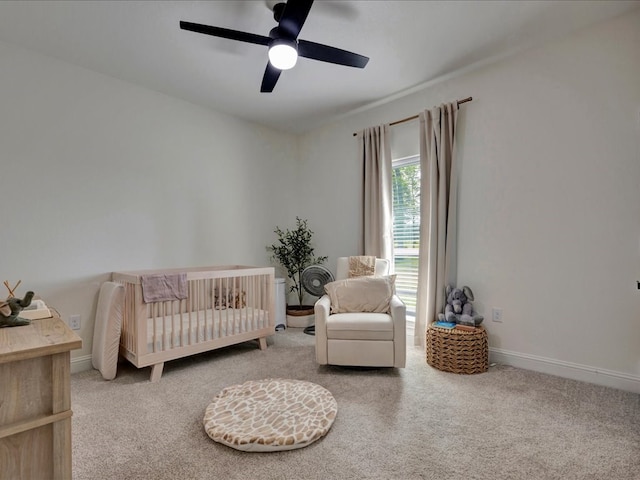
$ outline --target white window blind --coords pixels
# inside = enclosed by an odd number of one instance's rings
[[[420,241],[420,167],[418,155],[393,161],[392,175],[393,205],[394,259],[396,278],[396,290],[399,297],[403,300],[407,307],[407,320],[411,321],[415,319],[417,285],[418,279],[418,260]]]

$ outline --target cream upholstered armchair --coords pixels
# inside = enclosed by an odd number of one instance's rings
[[[349,257],[340,257],[337,261],[336,281],[327,285],[328,292],[315,303],[315,325],[316,359],[319,364],[354,366],[387,367],[404,368],[406,361],[406,306],[395,293],[394,276],[387,276],[390,264],[388,260],[376,259],[374,277],[359,277],[348,279],[349,271]],[[364,311],[359,311],[362,305]]]

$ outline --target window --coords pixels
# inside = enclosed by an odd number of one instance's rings
[[[393,249],[396,278],[396,292],[407,306],[407,322],[415,321],[417,287],[418,283],[418,261],[420,241],[420,170],[419,155],[393,161],[392,181],[393,199],[393,228],[394,242]]]

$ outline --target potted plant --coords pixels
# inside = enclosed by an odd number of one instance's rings
[[[278,242],[266,247],[272,254],[271,259],[279,264],[286,270],[290,286],[289,293],[296,293],[298,304],[294,305],[287,304],[287,315],[297,317],[314,315],[313,305],[303,305],[304,291],[301,282],[301,276],[304,269],[310,265],[321,264],[327,260],[326,256],[315,257],[311,241],[313,233],[309,228],[306,221],[296,217],[296,228],[292,230],[283,230],[278,227],[274,230],[278,238]],[[307,326],[307,325],[295,325],[291,326]]]

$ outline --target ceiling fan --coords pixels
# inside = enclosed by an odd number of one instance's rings
[[[295,64],[298,56],[307,58],[351,67],[364,68],[370,58],[354,53],[326,45],[299,39],[298,36],[313,4],[313,0],[290,0],[286,2],[276,3],[273,7],[273,15],[278,24],[265,36],[224,28],[180,21],[180,28],[185,30],[269,47],[269,59],[261,84],[261,92],[272,92],[279,78],[282,71],[292,68]]]

